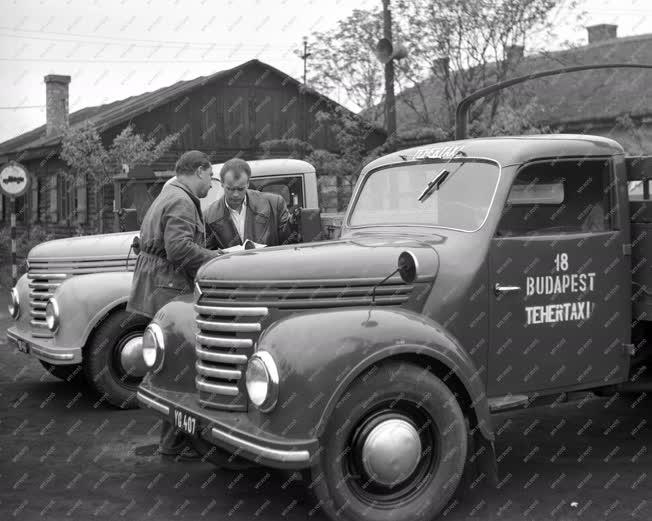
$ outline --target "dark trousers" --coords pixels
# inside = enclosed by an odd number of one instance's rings
[[[193,449],[189,439],[185,434],[177,429],[168,421],[164,421],[161,427],[161,430],[159,446],[159,452],[164,455],[179,455],[186,449]]]

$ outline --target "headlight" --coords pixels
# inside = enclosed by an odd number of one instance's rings
[[[164,354],[164,336],[161,327],[156,323],[150,323],[145,330],[143,335],[142,352],[144,361],[147,368],[155,373],[159,372],[163,366]]]
[[[20,314],[20,308],[19,295],[17,290],[15,287],[10,290],[10,301],[8,305],[8,310],[11,317],[16,320]]]
[[[249,398],[253,405],[264,412],[271,411],[275,406],[277,402],[279,389],[279,377],[276,365],[270,353],[263,351],[259,351],[251,356],[248,363],[246,373],[246,386]]]
[[[47,326],[50,331],[54,332],[58,329],[59,325],[59,309],[57,301],[53,297],[48,300],[45,311],[45,321]]]

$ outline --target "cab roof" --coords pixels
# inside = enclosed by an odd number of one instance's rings
[[[614,140],[600,136],[573,134],[544,134],[536,135],[478,138],[428,144],[397,151],[372,161],[363,170],[363,174],[378,167],[390,164],[416,160],[426,157],[448,159],[460,149],[469,157],[481,157],[495,160],[502,166],[520,164],[536,159],[570,157],[608,156],[625,153],[622,146]]]
[[[251,177],[283,175],[309,173],[314,173],[315,169],[313,165],[305,161],[294,159],[281,158],[283,159],[271,159],[253,160],[247,161],[251,169]],[[212,165],[214,176],[218,176],[223,164],[221,163]]]

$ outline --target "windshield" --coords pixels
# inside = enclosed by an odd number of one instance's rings
[[[465,158],[456,158],[452,160],[432,161],[421,164],[395,165],[372,172],[364,181],[349,217],[349,226],[380,225],[425,225],[457,229],[465,231],[474,231],[480,228],[486,217],[492,200],[499,174],[498,164],[486,160]],[[443,183],[422,203],[418,200],[427,185],[441,173],[444,168],[450,172]]]

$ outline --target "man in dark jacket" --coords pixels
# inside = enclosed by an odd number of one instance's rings
[[[246,161],[236,158],[226,161],[219,174],[225,194],[209,206],[205,213],[207,247],[224,249],[242,244],[248,239],[256,243],[272,246],[293,242],[294,221],[287,209],[286,203],[281,195],[248,189],[251,170]]]
[[[212,169],[208,157],[200,151],[189,151],[182,155],[175,167],[176,177],[164,187],[147,211],[140,230],[140,252],[137,259],[127,310],[152,318],[160,308],[177,296],[193,292],[193,281],[197,270],[203,263],[220,253],[205,248],[205,228],[199,200],[207,195],[211,185]]]
[[[159,309],[179,295],[192,292],[195,274],[202,264],[220,253],[205,248],[205,228],[199,200],[207,195],[211,186],[212,168],[208,156],[200,151],[188,151],[181,156],[175,166],[176,177],[167,183],[146,212],[140,231],[140,252],[137,258],[127,310],[153,318]],[[161,454],[174,455],[187,451],[185,435],[175,430],[170,423],[166,422],[162,425],[160,448]]]

